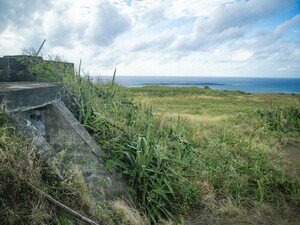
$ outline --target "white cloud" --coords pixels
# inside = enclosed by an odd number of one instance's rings
[[[253,54],[254,53],[248,50],[244,50],[240,49],[242,50],[238,50],[234,52],[233,53],[231,59],[237,61],[244,61],[249,60],[252,56]]]
[[[143,14],[141,19],[142,19],[143,22],[150,26],[156,25],[167,20],[166,15],[165,17],[165,12],[167,8],[167,5],[162,3],[160,4],[156,4],[151,7]]]
[[[132,0],[130,5],[124,0],[54,0],[46,2],[42,1],[33,1],[31,5],[26,0],[12,1],[0,0],[0,54],[19,54],[22,48],[33,47],[37,49],[44,38],[48,39],[43,50],[43,54],[57,54],[76,63],[82,58],[84,67],[95,74],[111,74],[114,67],[118,66],[119,74],[144,75],[158,74],[177,75],[284,75],[300,75],[300,28],[300,14],[296,15],[293,10],[296,0],[189,0],[175,0],[171,1],[161,0]],[[289,15],[285,12],[294,12]]]
[[[92,11],[92,19],[90,23],[89,27],[86,33],[87,33],[88,40],[92,41],[95,45],[107,45],[111,44],[116,37],[122,33],[130,29],[131,25],[130,20],[128,16],[123,14],[113,5],[109,2],[105,0],[100,2],[99,6],[98,4],[95,9],[91,9]]]
[[[188,50],[196,51],[200,49],[222,44],[226,41],[241,38],[247,34],[251,27],[261,20],[267,18],[276,12],[282,4],[282,1],[278,0],[267,0],[263,1],[257,0],[252,0],[250,1],[240,1],[229,4],[223,3],[213,10],[209,16],[204,18],[200,17],[194,22],[193,31],[189,34],[178,38],[178,40],[173,45],[174,49],[179,50]]]
[[[275,31],[276,36],[277,35],[281,35],[287,30],[292,27],[296,25],[300,25],[300,14],[295,15],[292,19],[286,21],[278,26],[277,27]]]
[[[41,12],[45,10],[49,7],[50,7],[50,2],[49,0],[41,1],[31,1],[29,2],[25,0],[12,0],[8,1],[4,0],[0,0],[0,34],[4,31],[7,26],[14,25],[18,27],[19,28],[35,23],[40,23],[39,19],[36,17],[36,13]]]
[[[194,17],[192,16],[200,17],[207,17],[214,11],[217,6],[225,2],[229,2],[231,1],[217,0],[208,0],[210,1],[204,0],[189,0],[188,2],[185,0],[179,0],[175,1],[170,1],[171,3],[169,9],[167,13],[170,17],[174,18],[187,17]]]

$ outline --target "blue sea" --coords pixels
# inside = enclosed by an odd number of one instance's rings
[[[223,90],[238,90],[247,92],[252,93],[295,93],[300,94],[300,78],[273,78],[251,77],[175,77],[141,76],[116,76],[116,82],[120,85],[127,87],[136,87],[152,85],[173,86],[191,86],[202,87],[207,86],[212,89]],[[94,77],[94,79],[107,80],[111,79],[111,77],[104,76],[102,77]]]

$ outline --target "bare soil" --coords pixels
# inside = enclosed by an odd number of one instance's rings
[[[293,172],[295,172],[300,178],[300,142],[293,142],[288,144],[283,147],[283,151],[286,153],[288,161],[292,162],[291,163],[292,168]]]

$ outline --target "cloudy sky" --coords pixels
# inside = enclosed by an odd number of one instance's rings
[[[81,57],[85,71],[93,75],[110,75],[117,66],[119,75],[153,75],[194,76],[264,76],[285,77],[292,76],[300,77],[300,0],[0,0],[0,56],[22,53],[22,49],[31,47],[38,49],[44,38],[47,40],[42,51],[43,56],[58,55],[77,65]]]

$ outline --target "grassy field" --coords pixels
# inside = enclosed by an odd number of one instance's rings
[[[300,99],[299,95],[275,94],[253,94],[241,92],[223,91],[217,91],[206,89],[202,89],[195,87],[166,87],[152,86],[154,87],[132,88],[128,89],[138,103],[140,101],[144,104],[152,105],[155,110],[155,113],[159,114],[174,115],[180,115],[192,120],[195,119],[206,122],[213,121],[217,121],[237,115],[239,113],[245,113],[260,109],[272,110],[281,107],[285,107],[294,106],[299,107],[300,103]]]
[[[31,64],[29,69],[38,74],[49,74],[49,76],[38,76],[39,81],[58,81],[69,94],[73,102],[70,110],[92,136],[105,153],[104,161],[107,167],[126,181],[129,189],[128,198],[100,203],[89,198],[80,171],[75,174],[70,174],[69,179],[61,180],[54,176],[55,172],[40,159],[34,146],[21,138],[4,112],[0,110],[0,205],[0,221],[9,224],[81,224],[83,223],[53,206],[28,186],[29,182],[64,203],[101,224],[270,224],[299,224],[300,196],[299,162],[300,118],[300,96],[283,94],[251,94],[238,91],[215,91],[208,88],[184,87],[153,87],[127,88],[118,86],[113,80],[107,83],[92,83],[88,76],[82,77],[69,70],[59,75],[56,68],[36,62]]]
[[[154,114],[162,123],[175,123],[180,120],[187,128],[186,138],[195,149],[197,161],[193,167],[194,173],[190,182],[198,185],[202,193],[200,207],[194,211],[191,221],[197,224],[205,223],[220,224],[232,223],[239,224],[299,224],[300,219],[296,213],[299,208],[299,159],[300,147],[299,143],[300,137],[300,96],[284,94],[251,94],[242,92],[218,91],[193,87],[164,87],[154,86],[147,87],[123,89],[124,93],[134,97],[134,101],[146,108],[151,106]],[[287,186],[293,187],[291,191],[284,190]]]

